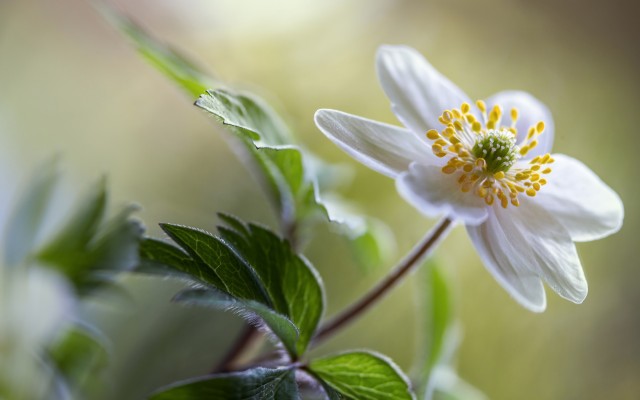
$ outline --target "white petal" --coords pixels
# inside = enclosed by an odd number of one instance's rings
[[[512,237],[511,226],[504,227],[498,220],[492,209],[488,218],[483,224],[476,226],[467,226],[467,231],[485,266],[498,282],[516,301],[529,310],[536,312],[543,312],[546,307],[546,299],[541,279],[537,274],[530,270],[528,260],[531,256],[531,251],[523,242]]]
[[[483,260],[499,281],[517,298],[514,293],[524,288],[514,285],[510,287],[506,285],[514,281],[519,282],[538,276],[548,283],[551,288],[564,298],[576,303],[581,303],[587,295],[588,287],[576,249],[569,234],[559,222],[534,199],[523,198],[520,207],[504,209],[496,206],[484,226],[485,231],[471,232],[474,228],[468,228],[473,242],[479,249],[484,248],[492,257]],[[527,297],[533,304],[535,297],[528,298],[525,292],[520,292],[521,297]]]
[[[535,200],[553,215],[569,232],[573,241],[586,241],[595,240],[609,235],[616,232],[621,228],[624,215],[623,204],[619,196],[585,165],[576,159],[560,154],[554,154],[555,163],[551,165],[552,171],[547,180],[548,184],[542,188]]]
[[[550,111],[545,105],[529,93],[518,91],[504,91],[496,94],[485,100],[489,109],[495,105],[500,105],[504,113],[503,122],[507,125],[511,124],[510,109],[517,108],[519,112],[519,117],[516,126],[518,132],[517,143],[520,143],[526,136],[530,127],[536,125],[539,121],[543,121],[545,125],[545,130],[538,138],[538,145],[527,154],[527,158],[532,158],[538,155],[546,154],[550,152],[553,144],[554,134],[554,122]]]
[[[396,187],[401,196],[425,215],[432,217],[446,215],[455,220],[471,225],[479,224],[487,218],[487,207],[482,199],[472,193],[463,193],[457,181],[457,176],[444,174],[438,166],[412,163],[408,172],[401,174],[396,181]]]
[[[416,133],[422,133],[442,126],[437,119],[445,110],[458,107],[464,102],[469,102],[468,97],[454,84],[441,74],[419,53],[414,49],[404,46],[381,46],[377,53],[377,71],[379,80],[384,91],[391,101],[393,111],[401,122]]]
[[[325,109],[316,111],[315,118],[316,125],[323,133],[343,150],[360,162],[372,169],[383,174],[394,178],[402,172],[407,170],[410,163],[416,160],[428,163],[435,161],[435,157],[426,143],[421,140],[412,132],[406,129],[370,120],[338,111]]]

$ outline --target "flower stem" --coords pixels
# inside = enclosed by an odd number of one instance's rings
[[[232,371],[234,362],[240,357],[243,352],[251,343],[257,339],[258,335],[258,329],[251,325],[246,325],[232,345],[231,349],[226,353],[222,360],[213,367],[210,373],[222,373]]]
[[[314,339],[313,345],[320,343],[354,320],[367,310],[375,303],[382,298],[406,276],[432,251],[435,245],[450,229],[453,221],[447,218],[443,218],[413,249],[401,263],[396,266],[389,275],[388,275],[372,289],[359,300],[320,328]]]

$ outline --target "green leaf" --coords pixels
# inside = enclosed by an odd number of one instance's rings
[[[206,89],[221,85],[185,56],[156,40],[143,29],[124,16],[119,15],[105,6],[101,6],[104,16],[130,38],[140,53],[149,63],[162,72],[190,95],[200,97],[196,102],[197,106],[213,114],[239,138],[258,172],[258,180],[262,183],[279,215],[282,233],[297,247],[302,232],[319,220],[336,222],[319,199],[319,188],[323,188],[323,194],[334,189],[328,182],[336,182],[336,170],[341,169],[339,176],[343,176],[344,169],[326,163],[298,144],[284,122],[263,100],[254,95],[221,90],[211,90],[204,94]],[[351,241],[357,261],[368,266],[386,261],[385,238],[378,235],[379,231],[373,230],[366,235],[356,235],[348,229],[340,229]]]
[[[247,371],[225,374],[221,374],[210,377],[180,382],[152,395],[149,400],[204,400],[208,399],[225,400],[246,400],[250,399],[261,400],[290,400],[300,398],[295,380],[295,370],[284,368],[277,369],[261,368],[255,368]]]
[[[28,186],[18,202],[16,207],[13,211],[6,227],[4,249],[5,262],[9,267],[24,261],[33,250],[39,232],[50,202],[58,177],[57,159],[53,159],[46,162],[37,169]]]
[[[98,7],[107,20],[113,24],[130,39],[142,57],[195,98],[206,91],[206,89],[214,86],[214,80],[198,66],[187,58],[174,49],[161,43],[149,35],[145,30],[128,18],[113,11],[106,6],[98,4]]]
[[[253,269],[225,243],[210,234],[200,230],[184,226],[169,224],[161,224],[161,228],[198,263],[198,278],[234,297],[245,300],[253,300],[270,306],[270,301],[263,285]]]
[[[54,237],[35,255],[36,259],[45,265],[57,270],[67,276],[81,294],[85,294],[103,284],[112,280],[114,273],[132,268],[138,263],[138,243],[144,229],[140,223],[129,216],[138,208],[133,206],[125,207],[116,215],[105,221],[107,194],[105,180],[101,179],[87,194],[73,211],[70,217]]]
[[[256,320],[255,316],[259,317],[282,342],[289,352],[295,353],[296,343],[299,337],[299,333],[298,329],[292,321],[284,315],[280,314],[263,304],[249,300],[243,300],[235,299],[219,291],[210,289],[187,289],[178,293],[174,298],[175,301],[188,304],[210,307],[226,311],[234,311],[246,319],[251,323],[255,324]]]
[[[210,279],[220,279],[210,271],[209,268],[202,268],[187,254],[178,248],[170,244],[159,240],[148,238],[144,238],[140,243],[139,249],[140,253],[140,262],[134,270],[134,272],[157,275],[164,277],[171,276],[183,279],[189,281],[197,280],[200,284],[209,284]],[[202,276],[210,273],[213,277]]]
[[[272,306],[275,311],[290,318],[299,330],[300,334],[295,353],[299,355],[304,353],[315,331],[324,309],[324,296],[319,275],[303,257],[295,253],[287,241],[283,240],[267,229],[250,223],[244,230],[245,234],[232,230],[220,229],[220,233],[225,242],[232,246],[236,251],[256,272],[267,291],[272,302]]]
[[[309,365],[310,371],[329,386],[344,396],[349,399],[368,400],[382,400],[387,399],[392,400],[411,399],[415,398],[409,386],[408,380],[395,364],[390,360],[383,356],[369,352],[350,352],[342,354],[313,360]]]
[[[422,340],[417,361],[417,392],[424,398],[430,398],[436,383],[433,375],[438,366],[449,363],[449,355],[446,350],[450,346],[450,342],[455,339],[455,333],[452,329],[453,313],[451,294],[444,273],[435,260],[431,259],[419,270],[420,282],[418,292],[420,296],[420,313],[418,317]]]
[[[99,374],[107,367],[109,356],[101,340],[92,332],[79,326],[75,326],[69,329],[52,344],[49,350],[49,355],[59,373],[63,375],[68,385],[75,395],[74,398],[87,398],[89,393],[100,384]]]

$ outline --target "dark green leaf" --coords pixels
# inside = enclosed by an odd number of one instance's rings
[[[295,380],[295,371],[284,368],[278,369],[256,368],[250,370],[234,373],[216,375],[211,377],[177,383],[151,396],[149,400],[247,400],[251,399],[260,400],[294,400],[300,398]]]
[[[173,276],[190,281],[196,280],[200,283],[207,284],[213,279],[220,279],[211,272],[209,268],[200,268],[197,263],[187,254],[178,248],[168,243],[154,239],[148,238],[144,238],[140,243],[140,264],[135,268],[134,272],[163,276]],[[204,275],[209,273],[215,276],[209,277]]]
[[[361,400],[392,400],[411,399],[415,398],[409,386],[408,380],[395,364],[385,357],[368,352],[352,352],[318,359],[312,361],[309,366],[310,370],[320,379],[347,398]]]
[[[272,306],[275,311],[290,318],[300,331],[300,337],[296,347],[296,354],[302,354],[305,350],[316,329],[324,308],[324,299],[320,279],[317,273],[307,261],[292,250],[288,242],[281,239],[270,231],[257,225],[250,224],[246,229],[248,236],[243,236],[234,230],[220,229],[220,233],[227,243],[253,267],[267,291],[272,302]]]
[[[33,250],[42,222],[47,210],[58,176],[57,162],[55,159],[45,163],[37,169],[28,186],[18,202],[16,208],[12,213],[7,225],[5,233],[4,253],[6,265],[11,266],[24,261]]]
[[[270,300],[259,278],[254,270],[225,243],[219,239],[203,231],[179,225],[161,224],[162,229],[198,263],[198,273],[197,277],[214,286],[228,294],[239,299],[248,300],[253,300],[266,305],[270,305]]]
[[[274,311],[265,305],[251,300],[241,300],[235,299],[216,290],[208,289],[186,289],[176,295],[174,300],[182,303],[210,307],[226,311],[235,311],[250,322],[255,324],[257,320],[255,316],[259,317],[282,342],[286,349],[292,354],[296,354],[296,343],[299,337],[299,331],[292,321],[287,317]]]

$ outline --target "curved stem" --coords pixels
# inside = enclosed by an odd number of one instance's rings
[[[405,276],[415,268],[433,249],[435,244],[448,232],[452,225],[452,220],[444,217],[414,248],[404,260],[394,268],[394,270],[358,301],[320,328],[314,339],[313,345],[317,345],[320,342],[326,339],[349,323],[353,321],[391,290]]]
[[[233,370],[233,365],[237,358],[240,357],[245,348],[257,338],[258,333],[258,329],[251,325],[246,325],[241,332],[233,344],[231,348],[220,361],[212,369],[209,373],[221,373]]]

